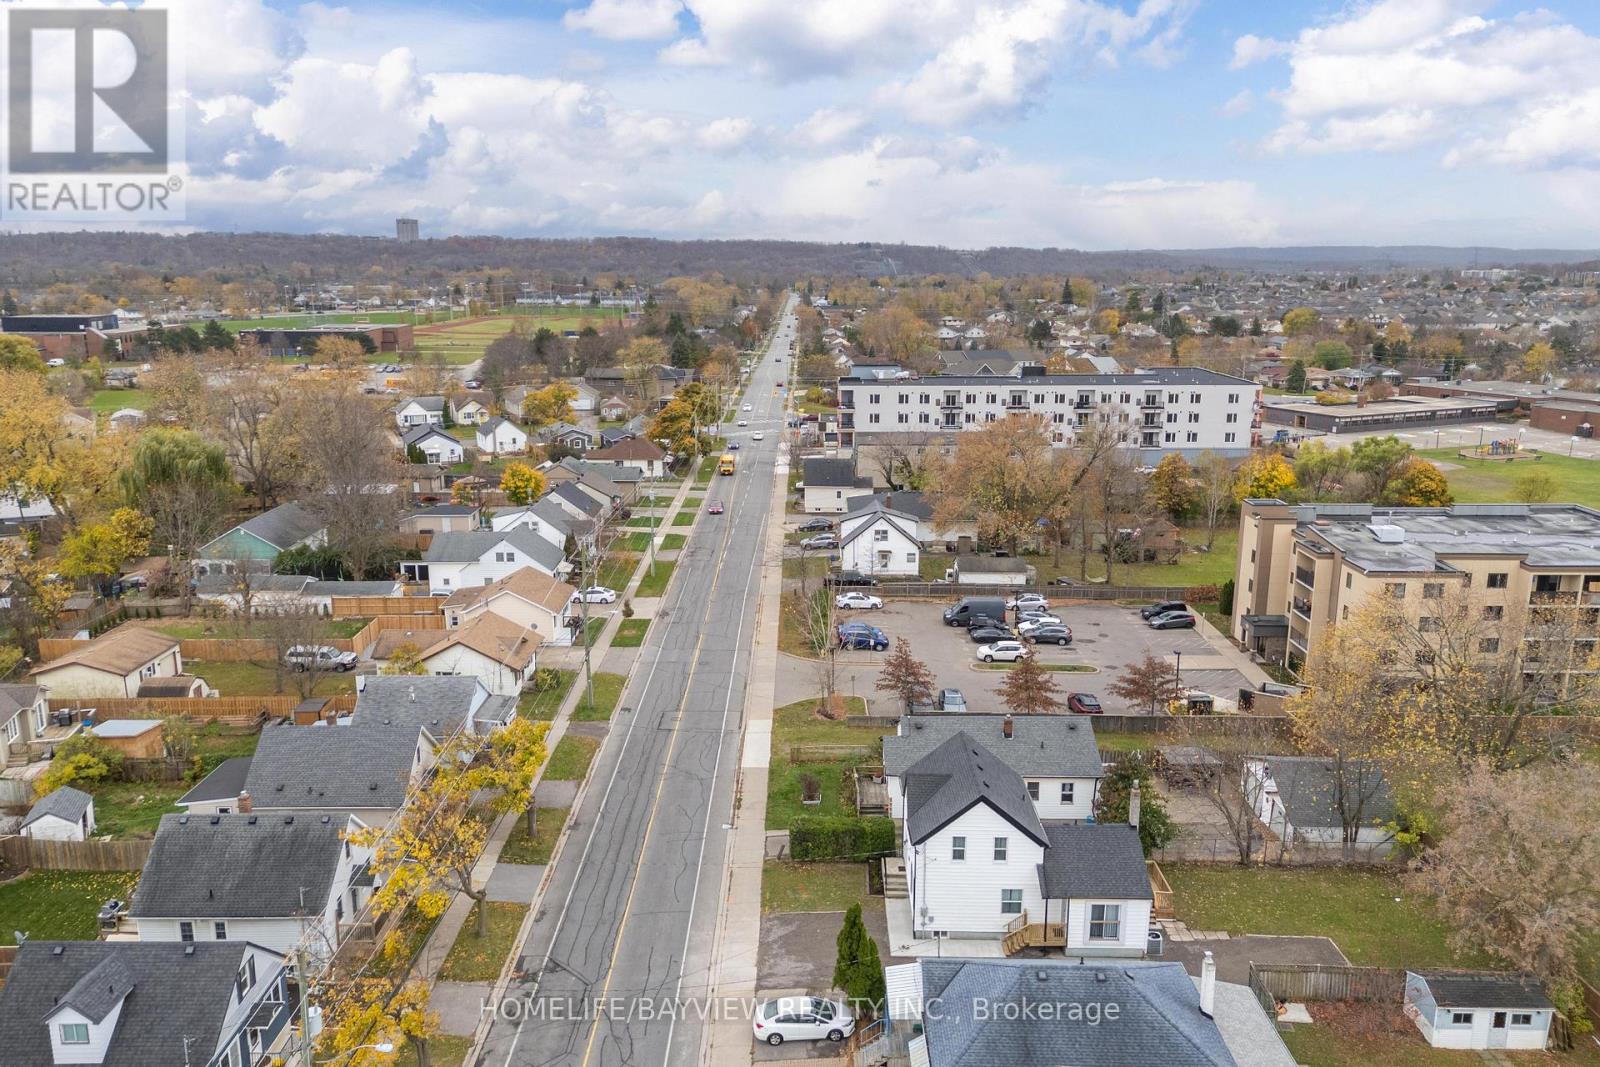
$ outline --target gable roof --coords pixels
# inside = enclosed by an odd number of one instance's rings
[[[518,433],[522,433],[526,436],[525,431],[502,416],[494,416],[477,425],[477,436],[491,436],[502,426],[508,426]]]
[[[875,509],[880,509],[907,516],[918,521],[930,521],[933,516],[933,509],[919,490],[893,490],[857,499],[855,506],[844,518],[867,513]]]
[[[572,481],[567,481],[559,484],[550,489],[546,496],[560,499],[571,503],[586,515],[595,516],[605,507]]]
[[[426,562],[476,563],[502,543],[508,544],[531,558],[542,567],[553,573],[565,558],[560,548],[525,526],[505,531],[455,531],[436,534],[422,558]]]
[[[92,796],[88,793],[70,786],[62,786],[41,798],[33,805],[21,826],[26,827],[48,816],[53,816],[74,824],[78,823],[92,802]]]
[[[543,640],[543,636],[536,630],[522,626],[491,612],[486,612],[458,629],[441,631],[443,638],[422,652],[421,657],[424,661],[440,654],[457,645],[465,647],[496,662],[520,671],[526,669],[533,661],[537,647]]]
[[[426,423],[411,428],[402,435],[402,442],[405,447],[410,447],[418,444],[430,437],[438,436],[459,447],[461,443],[457,438],[443,430],[438,423]]]
[[[1048,899],[1094,898],[1109,899],[1154,899],[1137,827],[1115,823],[1079,823],[1052,821],[1044,823],[1049,845],[1039,869],[1041,894]]]
[[[503,594],[513,595],[552,612],[558,612],[569,603],[576,590],[572,585],[530,567],[522,567],[503,578],[486,585],[459,589],[442,602],[444,608],[465,609]]]
[[[0,684],[0,723],[7,722],[21,711],[32,707],[40,696],[40,687],[34,684],[20,683]]]
[[[959,731],[905,771],[903,784],[906,800],[906,828],[914,845],[923,842],[976,805],[983,802],[1042,846],[1049,843],[1022,778],[970,736]]]
[[[469,723],[476,704],[480,702],[482,685],[474,676],[394,676],[379,675],[369,677],[357,699],[349,727],[396,726],[425,729],[435,739],[443,741],[453,736]]]
[[[1215,1023],[1200,1012],[1198,991],[1181,964],[1082,965],[1056,960],[921,959],[923,1001],[940,1003],[942,1011],[925,1013],[923,1024],[931,1067],[1059,1067],[1062,1063],[1080,1067],[1238,1067]],[[1113,1025],[1070,1024],[1061,1020],[1041,1021],[1037,1005],[1092,1004],[1119,1006]],[[1035,1011],[1021,1010],[1031,1003]]]
[[[403,411],[406,408],[415,405],[429,412],[443,412],[445,407],[445,401],[444,397],[436,395],[411,397],[401,404],[399,410]]]
[[[234,529],[249,533],[280,551],[290,548],[324,529],[325,524],[308,509],[297,503],[291,501],[255,516],[237,525]]]
[[[1413,971],[1424,980],[1438,1005],[1443,1008],[1459,1007],[1476,1008],[1550,1010],[1554,1007],[1539,980],[1531,975],[1510,973],[1504,974],[1452,971]]]
[[[136,917],[203,918],[247,918],[288,917],[318,913],[328,899],[345,845],[342,837],[352,818],[344,814],[287,814],[266,812],[258,814],[200,815],[164,814],[131,902],[130,913]]]
[[[278,725],[264,728],[243,783],[256,809],[398,809],[404,802],[419,741],[419,730],[404,728]]]
[[[855,487],[857,483],[854,460],[823,457],[813,457],[804,460],[802,481],[808,487]]]
[[[128,675],[179,647],[180,641],[148,628],[133,626],[124,626],[93,640],[87,644],[33,669],[30,674],[35,675],[70,665],[83,666],[121,676]]]
[[[251,761],[250,756],[227,758],[209,774],[175,802],[179,806],[237,798],[244,788]]]
[[[658,445],[646,438],[638,437],[630,437],[597,451],[588,454],[594,459],[630,461],[660,461],[665,459],[666,454]]]
[[[1014,716],[1012,739],[1005,739],[1003,715],[911,715],[901,719],[900,733],[883,738],[883,764],[887,775],[904,775],[907,769],[956,733],[963,733],[979,742],[1021,776],[1034,777],[1102,778],[1103,765],[1091,725],[1074,716]]]
[[[908,516],[897,516],[883,509],[878,509],[869,513],[845,517],[862,519],[840,543],[840,547],[850,544],[866,532],[875,528],[881,523],[886,525],[914,544],[919,543],[915,533],[915,520]],[[912,530],[908,531],[905,524],[909,520],[912,524]]]
[[[385,596],[400,595],[395,592],[401,583],[391,580],[313,580],[306,585],[302,591],[304,595],[309,597],[358,596]]]
[[[1279,800],[1286,808],[1291,825],[1302,828],[1340,828],[1342,824],[1336,801],[1336,778],[1331,760],[1320,756],[1273,756],[1256,757],[1264,763],[1277,787]],[[1380,768],[1366,761],[1352,760],[1345,781],[1367,795],[1362,807],[1364,817],[1374,826],[1395,818],[1397,811],[1392,794]]]

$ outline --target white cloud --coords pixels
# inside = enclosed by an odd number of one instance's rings
[[[1252,34],[1247,34],[1235,40],[1230,69],[1240,69],[1263,60],[1287,53],[1292,47],[1287,43],[1268,38],[1262,38]]]
[[[1219,109],[1220,113],[1227,117],[1238,117],[1248,113],[1253,109],[1255,102],[1254,94],[1251,90],[1245,89],[1237,93],[1224,103]]]
[[[697,132],[695,139],[700,146],[712,151],[727,152],[735,150],[745,145],[755,133],[755,125],[750,119],[742,117],[723,117],[708,123]]]
[[[672,36],[678,31],[678,15],[684,10],[680,0],[591,0],[587,7],[568,11],[563,17],[563,25],[570,29],[587,31],[599,37],[615,40],[654,40]]]
[[[802,145],[812,147],[828,147],[836,145],[854,136],[867,125],[867,117],[859,111],[846,109],[820,108],[794,127],[791,137]]]

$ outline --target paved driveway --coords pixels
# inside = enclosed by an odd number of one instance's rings
[[[1198,977],[1205,951],[1211,951],[1218,970],[1218,980],[1244,985],[1249,981],[1249,963],[1303,965],[1346,966],[1350,963],[1332,939],[1321,937],[1248,935],[1229,939],[1176,942],[1169,939],[1165,946],[1164,959],[1183,963],[1190,974]]]

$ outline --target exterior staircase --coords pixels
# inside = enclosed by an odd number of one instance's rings
[[[905,899],[908,895],[908,889],[905,864],[903,859],[898,857],[885,857],[882,862],[882,872],[885,898],[890,899]]]

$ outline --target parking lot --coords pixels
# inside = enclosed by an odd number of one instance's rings
[[[1135,607],[1114,604],[1053,602],[1055,611],[1073,631],[1073,643],[1065,648],[1052,645],[1034,646],[1042,664],[1079,664],[1092,669],[1086,673],[1062,672],[1055,676],[1062,692],[1088,692],[1098,696],[1108,713],[1144,714],[1148,708],[1130,706],[1109,694],[1107,688],[1129,664],[1139,662],[1147,652],[1171,661],[1187,686],[1233,700],[1247,680],[1196,630],[1152,631],[1140,617]],[[975,645],[964,628],[945,626],[941,612],[958,598],[953,594],[949,601],[886,599],[884,609],[840,611],[840,621],[866,620],[884,630],[892,641],[903,636],[911,642],[914,654],[934,671],[939,686],[962,689],[973,712],[999,711],[997,691],[1005,676],[1004,670],[983,670],[975,658]],[[866,651],[840,651],[841,689],[867,698],[875,713],[893,714],[892,699],[872,689],[885,654]]]

